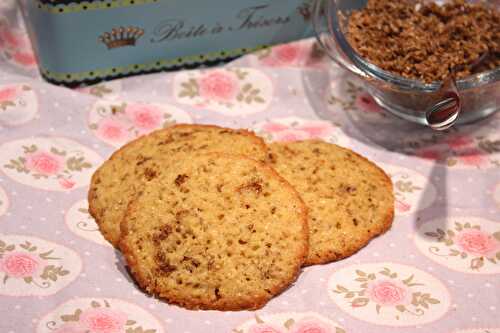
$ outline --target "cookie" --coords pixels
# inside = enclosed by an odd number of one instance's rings
[[[392,223],[394,212],[394,198],[391,180],[384,171],[363,157],[347,149],[320,141],[303,141],[288,143],[274,143],[270,145],[270,165],[296,188],[309,210],[310,245],[306,265],[326,263],[344,258],[351,255],[363,247],[373,238],[389,229]]]
[[[265,160],[267,153],[267,147],[262,139],[256,136],[251,132],[243,130],[236,130],[206,125],[177,125],[166,129],[160,130],[139,138],[127,144],[112,155],[93,175],[88,196],[90,214],[94,217],[105,239],[116,247],[120,234],[120,224],[130,199],[135,192],[136,188],[142,186],[142,183],[150,181],[157,177],[162,171],[164,166],[174,162],[181,155],[185,153],[195,154],[208,152],[223,152],[246,155],[259,160]]]
[[[308,248],[307,210],[300,197],[290,185],[272,169],[264,164],[242,156],[219,154],[205,154],[196,156],[186,156],[177,162],[166,166],[164,171],[152,182],[147,183],[130,205],[121,225],[122,232],[120,246],[133,277],[146,292],[172,303],[191,309],[233,310],[256,309],[287,287],[295,280],[306,257]]]

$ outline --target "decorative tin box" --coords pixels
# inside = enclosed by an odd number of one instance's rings
[[[231,59],[250,51],[262,48],[266,46],[312,36],[313,32],[310,22],[310,0],[166,0],[22,0],[23,11],[27,25],[37,56],[41,73],[48,80],[54,83],[75,86],[135,74],[213,64]]]

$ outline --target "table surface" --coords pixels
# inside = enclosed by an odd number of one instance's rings
[[[13,1],[2,1],[0,9],[0,220],[0,333],[83,333],[226,332],[275,333],[449,332],[500,333],[500,117],[496,115],[478,123],[439,134],[388,115],[357,84],[356,80],[330,64],[315,48],[312,39],[277,47],[264,53],[246,56],[221,68],[157,74],[123,79],[76,90],[50,85],[39,77],[31,48]],[[396,197],[396,216],[391,230],[348,259],[326,265],[305,268],[295,284],[260,310],[253,312],[188,311],[151,298],[138,290],[127,274],[120,254],[104,241],[87,211],[86,195],[91,174],[114,150],[135,137],[174,122],[218,124],[223,126],[250,128],[270,140],[290,140],[319,138],[351,148],[380,164],[393,179]]]

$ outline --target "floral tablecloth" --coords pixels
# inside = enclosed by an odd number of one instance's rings
[[[119,80],[77,90],[50,85],[39,77],[34,56],[14,1],[0,2],[0,314],[0,333],[167,333],[228,332],[245,333],[438,332],[499,333],[500,326],[500,117],[496,115],[484,121],[440,134],[397,119],[382,111],[352,78],[328,62],[310,39],[244,57],[221,68],[156,74]],[[305,268],[295,284],[257,312],[190,311],[158,301],[139,291],[127,273],[121,256],[102,238],[88,213],[86,197],[90,176],[100,163],[125,142],[152,130],[178,122],[215,124],[252,129],[268,139],[286,141],[311,138],[319,138],[348,147],[379,163],[391,176],[395,187],[397,210],[393,228],[348,259],[326,265]]]

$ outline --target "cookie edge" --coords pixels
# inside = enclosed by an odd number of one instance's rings
[[[119,245],[121,251],[129,268],[129,272],[141,288],[149,294],[164,300],[170,304],[174,304],[192,310],[208,310],[231,311],[254,310],[260,309],[272,299],[293,285],[299,276],[308,254],[309,246],[308,209],[303,200],[293,186],[274,170],[273,168],[266,164],[243,155],[239,155],[219,153],[209,153],[200,155],[243,159],[250,161],[255,164],[274,177],[282,184],[292,192],[298,201],[301,216],[302,232],[305,241],[302,251],[299,255],[298,262],[290,279],[276,286],[269,295],[264,295],[254,300],[254,302],[240,301],[214,303],[214,306],[201,302],[195,302],[177,301],[168,295],[159,291],[150,288],[148,281],[139,271],[134,270],[134,266],[138,265],[137,259],[131,249],[126,243],[126,238],[129,231],[127,216],[130,216],[135,209],[136,201],[137,197],[130,201],[127,209],[127,213],[121,223],[121,235]]]
[[[122,154],[126,154],[126,151],[132,146],[136,144],[141,140],[148,136],[155,135],[163,135],[168,136],[172,132],[180,128],[208,128],[225,130],[229,130],[237,134],[243,135],[252,138],[254,142],[262,147],[263,149],[264,156],[268,157],[269,148],[263,139],[252,131],[245,129],[234,129],[216,125],[198,124],[177,124],[170,127],[156,130],[145,135],[139,137],[127,143],[112,153],[110,157],[105,161],[101,165],[93,174],[90,181],[87,198],[89,209],[89,213],[95,221],[98,227],[100,232],[107,241],[116,248],[119,248],[119,242],[120,234],[117,238],[110,232],[102,227],[104,223],[103,218],[97,211],[96,206],[96,188],[94,184],[105,164],[115,159]]]
[[[367,163],[367,164],[372,166],[376,170],[381,173],[390,192],[392,200],[389,211],[385,213],[384,223],[375,231],[369,234],[359,242],[359,246],[353,246],[339,256],[334,252],[326,253],[319,257],[313,258],[307,257],[304,263],[304,267],[327,264],[344,259],[353,255],[368,245],[371,240],[387,232],[391,227],[395,216],[394,205],[394,191],[392,181],[384,170],[374,162],[354,151],[348,148],[344,147],[321,140],[303,140],[291,142],[273,142],[269,144],[270,150],[272,152],[272,145],[278,145],[285,146],[296,143],[320,143],[334,146],[338,149],[349,152]]]

